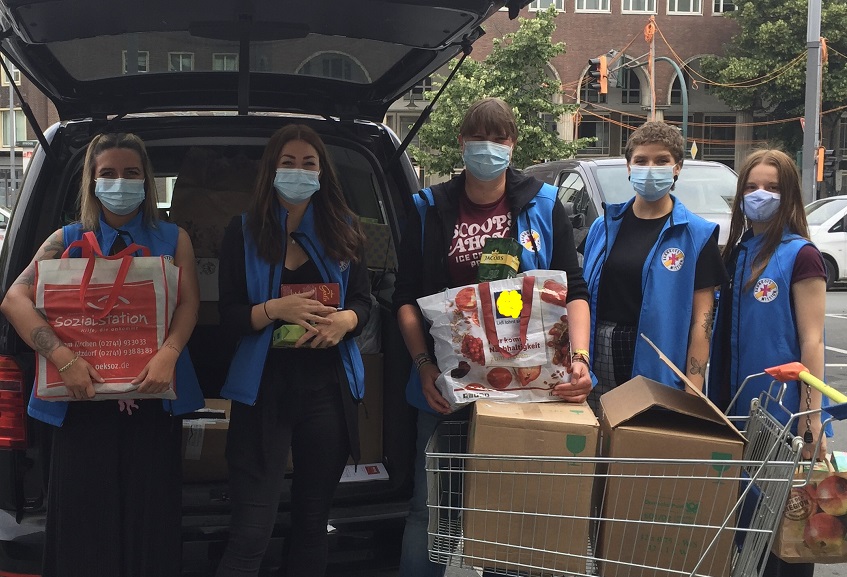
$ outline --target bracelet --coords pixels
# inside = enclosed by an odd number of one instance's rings
[[[431,356],[427,353],[420,353],[413,358],[413,362],[417,370],[420,370],[421,367],[426,364],[432,364],[433,360]]]
[[[58,372],[61,373],[65,372],[67,370],[80,358],[78,354],[74,354],[76,355],[66,364],[58,369]]]
[[[264,301],[263,304],[263,309],[265,314],[269,320],[273,321],[273,320],[268,313],[266,306],[267,305],[267,301]]]
[[[590,367],[589,358],[587,352],[583,352],[582,350],[578,350],[573,352],[571,359],[571,363],[577,362],[581,362]]]
[[[167,343],[163,346],[170,348],[174,350],[179,354],[181,354],[182,351],[171,343]]]
[[[572,355],[577,355],[584,356],[586,360],[587,359],[589,358],[589,351],[585,349],[575,349],[572,351]]]

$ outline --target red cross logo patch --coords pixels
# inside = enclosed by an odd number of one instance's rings
[[[538,232],[534,230],[525,230],[520,232],[519,239],[520,244],[526,249],[530,251],[541,251],[541,238]]]
[[[778,294],[778,287],[774,280],[769,278],[761,278],[756,283],[753,290],[753,294],[756,299],[757,300],[763,303],[767,303],[775,300]]]
[[[685,256],[681,249],[672,247],[665,250],[661,257],[661,262],[666,269],[672,272],[677,272],[682,268]]]

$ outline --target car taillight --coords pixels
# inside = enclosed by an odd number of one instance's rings
[[[0,448],[26,448],[27,419],[24,393],[23,374],[15,360],[10,357],[0,356]]]

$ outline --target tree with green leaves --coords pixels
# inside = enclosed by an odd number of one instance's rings
[[[740,29],[721,57],[709,57],[702,59],[703,76],[717,84],[711,88],[716,96],[735,109],[750,111],[759,119],[766,118],[776,120],[803,117],[805,108],[806,46],[807,24],[807,0],[741,0],[736,3],[736,11],[724,15],[737,22]],[[847,59],[842,55],[847,54],[847,4],[842,0],[822,0],[821,33],[830,48],[828,62],[823,64],[822,112],[842,106],[847,100]],[[799,122],[779,124],[770,134],[788,151],[802,148],[802,130]],[[836,144],[834,131],[840,111],[822,115],[822,140],[828,148]]]
[[[499,97],[511,105],[517,120],[519,139],[513,153],[512,164],[520,168],[549,159],[569,158],[594,139],[565,141],[545,127],[545,118],[560,119],[563,115],[575,113],[577,106],[553,103],[561,91],[561,85],[548,74],[550,60],[565,51],[565,43],[553,43],[551,39],[555,28],[556,9],[552,6],[546,11],[536,13],[536,18],[519,18],[519,30],[493,41],[493,50],[485,60],[479,61],[467,58],[440,97],[428,121],[419,131],[420,147],[411,147],[411,152],[417,163],[432,173],[447,175],[463,165],[457,139],[460,125],[465,112],[474,101],[486,97]],[[427,99],[439,89],[445,78],[435,78],[433,92],[426,93]]]

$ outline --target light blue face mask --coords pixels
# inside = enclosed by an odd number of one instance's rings
[[[274,181],[274,188],[282,199],[292,204],[299,204],[310,199],[312,195],[320,189],[319,172],[317,171],[301,169],[280,168],[277,169]]]
[[[636,193],[646,200],[652,202],[660,199],[669,192],[674,183],[674,165],[668,166],[630,166],[630,181]]]
[[[750,193],[744,195],[742,205],[743,212],[747,218],[754,222],[766,222],[771,220],[778,210],[780,203],[780,194],[766,191],[761,189],[758,189]]]
[[[483,181],[493,180],[503,173],[509,167],[512,147],[488,141],[464,141],[463,159],[466,169],[477,179]]]
[[[100,201],[103,207],[113,214],[123,216],[129,214],[139,207],[145,198],[144,179],[119,179],[99,178],[95,180],[95,195]]]

